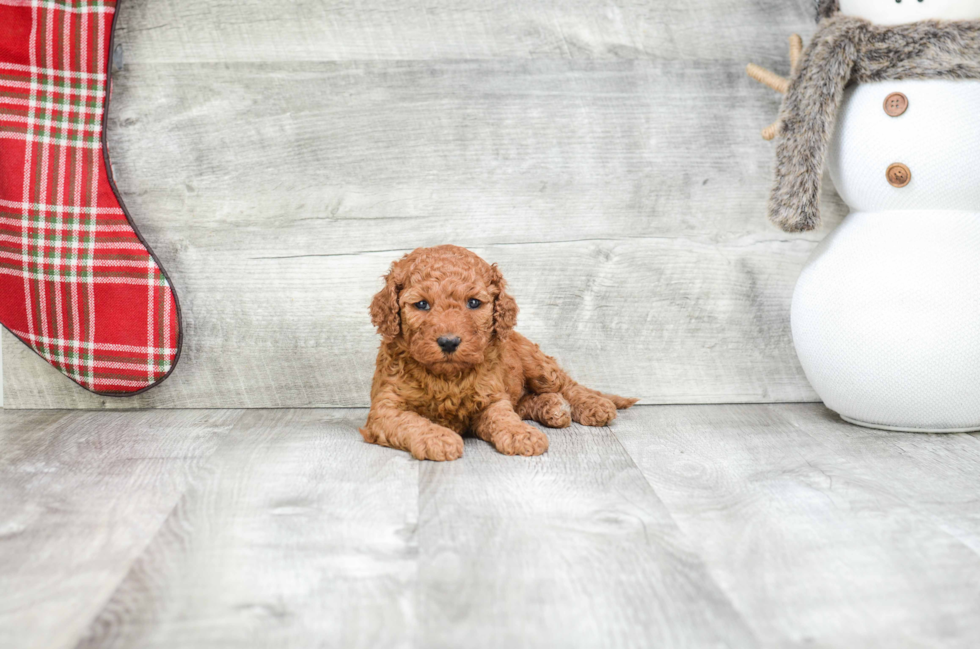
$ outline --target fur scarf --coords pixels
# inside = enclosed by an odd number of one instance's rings
[[[817,0],[817,19],[818,21],[829,17],[839,11],[839,0]]]
[[[837,0],[823,0],[819,10],[830,14],[820,25],[812,41],[806,49],[781,107],[776,151],[775,180],[769,203],[769,217],[777,225],[789,232],[812,230],[820,224],[819,199],[825,156],[847,84],[912,79],[980,79],[980,21],[925,21],[893,26],[879,26],[862,19],[834,14]]]

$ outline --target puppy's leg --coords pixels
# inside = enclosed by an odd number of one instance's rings
[[[525,423],[515,411],[510,401],[501,400],[494,403],[481,413],[474,425],[474,433],[480,438],[492,444],[500,452],[507,455],[537,456],[542,454],[548,449],[549,443],[547,436],[535,427]]]
[[[366,442],[373,443],[410,452],[418,460],[449,461],[457,459],[463,455],[463,438],[454,431],[434,423],[416,413],[398,408],[391,405],[372,406],[366,425],[360,431]]]
[[[571,419],[577,423],[589,426],[605,426],[616,418],[616,410],[631,407],[636,400],[601,393],[578,384],[560,367],[555,359],[543,353],[538,346],[514,332],[515,343],[521,358],[526,384],[534,392],[541,394],[552,392],[561,394],[571,407]]]
[[[532,342],[517,332],[512,332],[509,337],[520,358],[526,386],[530,392],[539,394],[554,393],[559,393],[567,382],[574,383],[559,365],[555,359],[543,353],[537,344]]]
[[[608,395],[573,382],[562,390],[563,395],[567,399],[571,407],[572,418],[575,422],[588,426],[606,426],[617,417],[617,409],[627,409],[636,403],[638,399],[628,399],[614,395]]]
[[[617,409],[614,402],[587,388],[576,383],[572,383],[563,389],[562,394],[570,404],[572,419],[577,423],[588,426],[606,426],[617,417]]]
[[[588,392],[592,394],[606,399],[610,401],[615,405],[617,409],[628,409],[637,403],[640,399],[632,398],[627,398],[616,395],[601,392],[593,389],[580,386]]]
[[[552,428],[565,428],[571,424],[571,409],[568,403],[560,393],[554,392],[539,394],[529,393],[520,400],[516,409],[517,414],[523,419],[536,421],[541,424]]]

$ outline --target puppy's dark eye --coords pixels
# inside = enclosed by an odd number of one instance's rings
[[[427,301],[423,300],[415,303],[412,305],[417,309],[423,311],[429,311],[431,307]]]
[[[467,305],[469,309],[478,309],[482,304],[481,300],[474,298],[468,299]]]

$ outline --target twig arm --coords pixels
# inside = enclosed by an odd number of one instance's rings
[[[747,65],[746,71],[749,77],[762,84],[782,94],[786,94],[789,86],[789,80],[770,71],[755,64],[751,63]]]
[[[751,63],[747,65],[746,71],[749,77],[781,94],[787,94],[791,81],[763,67]],[[791,67],[791,73],[794,77],[798,71],[802,59],[803,45],[803,40],[797,33],[789,37],[789,55]],[[778,120],[762,130],[762,137],[768,141],[773,140],[779,133],[781,126]]]
[[[789,37],[790,49],[790,57],[791,69],[793,76],[795,76],[802,58],[803,46],[803,42],[802,37],[798,34],[794,34]]]

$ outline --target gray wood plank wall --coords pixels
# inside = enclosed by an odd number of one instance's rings
[[[788,307],[797,273],[815,244],[844,212],[830,188],[825,230],[803,236],[784,235],[763,217],[773,151],[757,132],[774,118],[780,98],[744,77],[747,60],[786,72],[788,34],[813,32],[811,0],[657,0],[401,1],[127,0],[122,3],[108,140],[119,187],[140,228],[173,276],[183,306],[186,342],[181,364],[166,384],[132,400],[102,399],[81,391],[4,331],[3,393],[6,408],[366,406],[377,341],[365,309],[390,261],[416,246],[451,242],[463,245],[500,264],[522,308],[519,329],[561,360],[582,382],[659,403],[761,402],[815,400],[796,359],[789,332]]]

